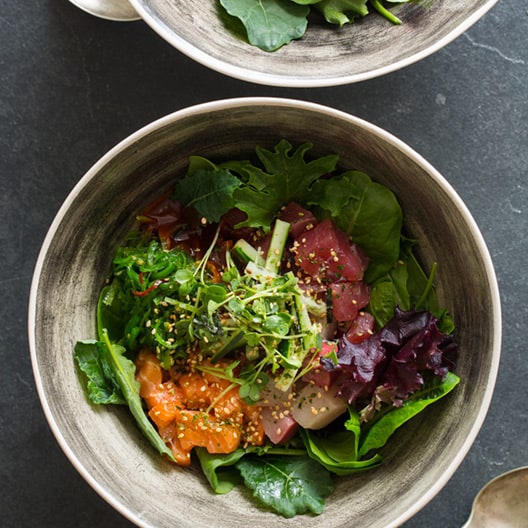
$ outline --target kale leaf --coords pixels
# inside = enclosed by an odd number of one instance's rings
[[[290,518],[296,515],[310,512],[318,515],[323,511],[325,500],[334,490],[334,484],[328,472],[317,462],[307,457],[300,456],[296,457],[244,457],[236,465],[240,471],[245,484],[260,501],[285,517]]]
[[[218,222],[223,214],[228,210],[235,206],[233,195],[234,190],[242,183],[233,175],[225,169],[215,167],[211,169],[199,169],[189,174],[183,179],[177,182],[175,189],[175,197],[188,207],[192,207],[211,222]]]
[[[288,141],[283,139],[275,147],[273,151],[269,151],[263,148],[257,147],[256,153],[265,170],[257,168],[253,170],[248,162],[233,162],[229,164],[230,171],[239,173],[241,177],[248,178],[245,184],[235,190],[234,197],[237,202],[237,207],[248,214],[248,219],[237,227],[248,226],[269,228],[273,219],[282,206],[292,201],[304,203],[311,197],[310,189],[313,183],[323,176],[334,171],[338,160],[338,155],[329,155],[306,162],[305,155],[312,147],[312,143],[304,143],[292,151],[293,147]]]

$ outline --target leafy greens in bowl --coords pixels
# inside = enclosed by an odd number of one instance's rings
[[[34,370],[43,406],[55,435],[74,465],[106,500],[140,526],[158,526],[171,523],[183,526],[247,526],[248,522],[273,527],[282,520],[251,501],[239,487],[224,496],[212,493],[196,461],[182,470],[160,457],[135,425],[133,417],[119,405],[99,411],[87,398],[71,353],[79,338],[97,335],[96,305],[115,253],[134,224],[135,215],[161,195],[174,188],[175,177],[186,174],[190,155],[221,164],[251,157],[257,144],[268,153],[286,136],[295,145],[314,145],[303,153],[311,160],[325,159],[330,151],[338,155],[340,172],[353,168],[369,175],[396,195],[404,213],[406,236],[421,241],[415,257],[428,270],[437,261],[441,271],[436,278],[436,293],[439,306],[448,306],[456,328],[459,347],[456,371],[461,380],[456,389],[398,429],[389,442],[378,451],[385,462],[369,471],[339,477],[323,512],[317,517],[305,515],[287,521],[291,526],[397,526],[430,500],[452,474],[468,450],[481,425],[491,396],[499,357],[500,315],[496,281],[485,245],[468,211],[446,181],[416,153],[382,130],[342,112],[300,101],[261,98],[219,101],[176,112],[140,130],[104,156],[79,183],[53,222],[37,264],[30,305],[30,340]],[[314,451],[321,447],[310,433],[306,440]],[[175,195],[184,198],[183,178]],[[242,459],[239,470],[251,471]],[[193,172],[188,177],[198,183],[198,174]],[[216,131],[220,125],[225,133],[220,138]],[[483,318],[482,305],[490,307]],[[248,384],[247,398],[254,394]],[[150,496],[145,508],[144,497]]]
[[[350,0],[334,2],[318,2],[302,0],[268,0],[262,3],[251,0],[224,0],[212,2],[149,0],[129,0],[136,10],[148,25],[175,48],[205,66],[232,77],[259,84],[294,87],[334,86],[366,80],[400,69],[434,53],[460,35],[483,16],[498,0],[426,0],[415,2],[391,3],[373,2],[378,6],[386,6],[385,14],[396,17],[401,24],[393,24],[372,7],[368,16],[357,17],[357,12],[365,14],[365,0]],[[338,23],[330,24],[325,20],[325,16]],[[345,23],[345,16],[352,23]]]

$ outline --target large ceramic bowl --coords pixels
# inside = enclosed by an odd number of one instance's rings
[[[227,28],[219,15],[222,9],[218,2],[189,0],[172,1],[160,0],[129,0],[145,22],[163,38],[183,53],[209,68],[236,78],[260,84],[294,87],[332,86],[365,80],[396,70],[420,60],[438,50],[460,35],[477,21],[495,4],[497,0],[425,0],[398,5],[391,8],[402,21],[402,25],[393,25],[374,12],[359,20],[340,29],[323,22],[320,16],[312,16],[309,20],[308,30],[303,38],[270,53],[251,46]]]
[[[463,460],[483,422],[492,395],[499,361],[501,324],[498,289],[493,267],[482,237],[470,213],[446,180],[417,153],[387,132],[343,112],[306,102],[269,98],[244,98],[203,104],[173,113],[134,133],[101,158],[78,183],[58,213],[45,240],[37,262],[30,298],[29,321],[30,349],[35,378],[45,414],[62,449],[78,471],[99,494],[131,521],[145,527],[316,527],[395,528],[425,505],[445,484]],[[463,381],[452,393],[401,429],[384,452],[384,465],[368,472],[338,479],[335,493],[328,499],[325,512],[317,517],[303,516],[288,520],[260,509],[241,488],[226,495],[213,495],[198,466],[181,469],[164,460],[147,444],[126,409],[90,405],[72,359],[75,341],[96,336],[96,300],[109,269],[113,252],[133,224],[135,213],[169,187],[185,172],[189,155],[198,154],[213,160],[234,159],[252,154],[256,145],[271,148],[283,137],[292,143],[313,142],[312,156],[338,153],[341,167],[362,170],[394,191],[403,207],[408,234],[420,240],[419,258],[428,269],[434,261],[440,265],[437,283],[440,302],[451,310],[458,330],[460,356],[456,370]]]

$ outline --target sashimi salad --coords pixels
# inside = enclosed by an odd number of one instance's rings
[[[217,162],[191,155],[186,176],[175,181],[174,188],[136,215],[136,226],[116,252],[97,306],[98,338],[76,342],[75,357],[92,403],[126,405],[150,442],[164,457],[183,467],[198,462],[215,493],[226,493],[244,483],[263,506],[287,517],[305,513],[320,514],[337,477],[371,469],[382,463],[382,449],[395,431],[422,410],[450,392],[460,382],[453,370],[457,353],[453,322],[447,310],[438,306],[434,285],[436,266],[426,274],[413,253],[418,242],[402,234],[403,214],[394,193],[362,172],[338,170],[338,155],[309,158],[310,142],[294,147],[284,138],[271,151],[257,146],[254,159]],[[399,449],[395,439],[386,449]]]

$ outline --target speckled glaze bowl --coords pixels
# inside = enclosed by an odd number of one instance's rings
[[[453,40],[474,24],[495,4],[498,0],[425,0],[396,5],[390,9],[403,21],[401,25],[393,25],[372,9],[369,15],[340,29],[328,24],[319,16],[311,16],[305,36],[273,53],[265,52],[249,44],[227,29],[220,16],[223,8],[215,1],[177,0],[130,0],[131,4],[147,24],[163,38],[180,51],[205,66],[232,77],[259,84],[290,87],[309,87],[341,85],[373,78],[402,68],[428,56]]]
[[[98,493],[127,518],[141,527],[220,528],[274,527],[377,528],[397,527],[420,509],[444,486],[462,461],[483,423],[494,387],[500,355],[501,321],[498,288],[492,264],[482,236],[466,207],[445,179],[418,154],[387,132],[343,112],[307,102],[269,98],[243,98],[203,104],[173,113],[134,133],[101,158],[77,184],[54,219],[37,261],[30,297],[29,332],[32,365],[43,409],[58,443],[77,470]],[[318,517],[302,516],[288,520],[258,508],[247,491],[238,488],[226,495],[214,495],[198,467],[180,468],[161,458],[147,443],[125,408],[92,406],[87,399],[72,357],[76,340],[96,337],[96,303],[114,252],[132,226],[136,212],[174,184],[176,176],[185,174],[189,155],[196,154],[217,161],[244,157],[254,153],[255,145],[271,148],[283,137],[295,145],[308,141],[315,144],[309,155],[339,154],[341,168],[362,170],[395,192],[403,208],[408,233],[420,241],[419,257],[426,268],[438,261],[437,287],[441,304],[450,309],[459,332],[460,356],[456,371],[463,380],[455,391],[401,428],[383,451],[384,464],[368,472],[338,479],[335,493],[328,499],[325,512]]]

